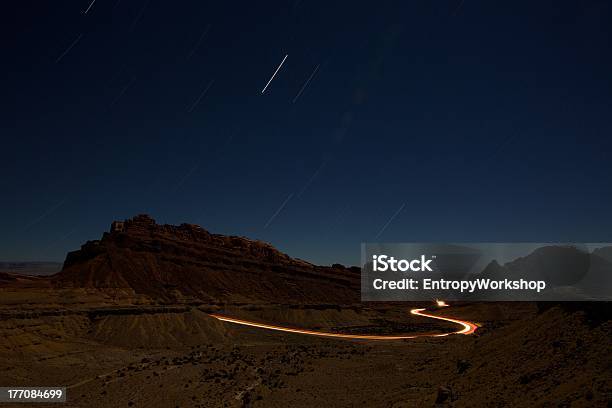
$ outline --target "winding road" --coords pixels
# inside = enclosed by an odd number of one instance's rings
[[[455,334],[460,334],[467,335],[472,334],[476,331],[477,327],[474,323],[453,318],[435,315],[428,313],[426,308],[417,308],[410,311],[411,314],[438,320],[447,321],[461,326],[461,329],[453,332],[433,334],[397,335],[369,335],[345,334],[294,328],[261,323],[231,317],[219,314],[211,314],[210,316],[222,321],[240,325],[270,330],[300,334],[323,337],[348,339],[369,340],[402,340],[419,338],[424,337],[443,337]],[[441,301],[437,303],[439,307],[449,306]]]
[[[232,323],[240,325],[270,330],[293,333],[322,337],[331,338],[366,340],[387,340],[387,341],[412,339],[426,337],[443,337],[455,334],[460,334],[467,335],[472,334],[476,331],[477,327],[474,323],[453,318],[435,315],[427,312],[426,308],[415,308],[410,311],[411,314],[438,320],[447,321],[459,325],[461,329],[453,332],[433,334],[399,335],[364,335],[335,333],[293,328],[261,323],[240,319],[234,318],[219,314],[208,314],[212,317],[220,321]],[[105,378],[118,373],[130,366],[130,365],[113,370],[109,372],[85,379],[67,387],[69,389],[76,388],[101,378]],[[450,306],[442,301],[436,301],[438,308]],[[171,369],[179,367],[177,366],[168,368]]]

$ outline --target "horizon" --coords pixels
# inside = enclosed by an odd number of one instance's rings
[[[487,264],[494,261],[503,265],[516,259],[528,255],[538,248],[549,246],[566,246],[575,247],[580,244],[590,253],[600,249],[612,247],[612,242],[587,242],[583,243],[575,242],[495,242],[487,241],[475,242],[445,242],[446,245],[478,245],[486,247],[490,247],[489,252],[497,245],[504,245],[508,244],[512,245],[514,251],[511,255],[510,253],[480,254],[488,258],[488,260],[480,260],[479,264],[483,263]],[[109,223],[109,227],[105,230],[100,232],[98,238],[89,239],[83,242],[76,248],[67,251],[62,259],[31,259],[9,260],[0,259],[0,264],[7,263],[42,263],[63,264],[68,253],[79,250],[85,242],[100,240],[104,234],[110,231],[112,222],[124,222],[143,215],[149,217],[159,226],[169,225],[172,226],[179,226],[183,224],[196,225],[211,234],[216,235],[228,236],[241,238],[253,241],[257,241],[271,245],[278,250],[292,258],[308,262],[315,265],[326,266],[330,266],[333,264],[340,264],[347,267],[354,267],[360,265],[360,262],[350,263],[345,263],[338,261],[333,261],[329,263],[318,263],[306,258],[294,255],[281,249],[272,242],[265,241],[242,235],[231,234],[222,234],[208,229],[204,226],[184,221],[174,224],[163,223],[148,214],[137,214],[131,217],[119,220],[114,220]],[[404,242],[395,242],[390,244],[426,244],[421,242],[406,241]],[[384,245],[390,243],[382,242],[377,242],[376,245]],[[359,246],[371,244],[373,243],[361,242]]]

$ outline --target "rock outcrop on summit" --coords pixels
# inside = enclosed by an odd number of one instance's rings
[[[288,256],[266,243],[241,237],[212,234],[197,225],[183,224],[179,226],[159,225],[148,215],[139,215],[129,220],[113,223],[110,232],[105,232],[100,240],[86,242],[79,250],[68,253],[61,272],[51,277],[52,285],[59,288],[125,288],[163,302],[189,299],[210,302],[259,302],[300,303],[310,302],[341,304],[359,302],[359,269],[335,265],[331,267],[317,266]]]

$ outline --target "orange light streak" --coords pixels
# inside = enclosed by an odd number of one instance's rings
[[[433,334],[399,335],[369,335],[345,334],[294,328],[262,323],[239,319],[219,314],[210,314],[210,316],[222,321],[240,325],[270,330],[308,335],[321,337],[365,340],[400,340],[413,339],[421,337],[444,337],[453,334],[461,334],[468,335],[474,333],[477,327],[474,323],[467,321],[425,313],[426,309],[422,308],[420,309],[413,309],[409,312],[414,315],[451,322],[460,325],[462,329],[454,332]]]

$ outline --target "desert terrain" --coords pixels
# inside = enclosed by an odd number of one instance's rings
[[[100,240],[89,242],[67,256],[61,272],[48,277],[28,276],[9,271],[0,273],[0,384],[4,386],[67,386],[67,407],[365,407],[479,407],[483,406],[608,407],[612,405],[612,374],[610,305],[606,303],[460,303],[437,309],[434,304],[386,303],[360,303],[359,298],[359,270],[338,265],[326,267],[291,258],[267,244],[243,238],[214,235],[195,225],[158,225],[150,217],[140,216],[113,224]],[[328,333],[383,336],[401,334],[426,336],[403,340],[381,340],[326,338],[245,326],[219,320],[214,315]],[[475,333],[431,337],[460,330],[457,324],[410,314],[412,308],[426,308],[430,313],[471,322],[477,326]]]

